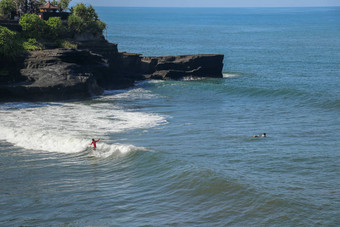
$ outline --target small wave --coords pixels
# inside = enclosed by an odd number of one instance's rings
[[[5,107],[0,110],[0,115],[2,122],[0,126],[0,138],[17,146],[32,150],[39,150],[52,152],[71,153],[83,152],[88,149],[89,140],[93,137],[100,138],[104,138],[108,135],[125,131],[137,129],[146,129],[166,123],[164,117],[151,113],[147,113],[135,111],[128,111],[118,106],[111,102],[95,102],[86,103],[51,103],[34,106],[24,104],[14,106],[10,104],[2,105]],[[118,151],[121,153],[137,149],[129,145],[103,144],[98,147],[104,151],[105,155]]]
[[[297,97],[304,98],[305,100],[310,98],[309,94],[301,90],[296,89],[292,88],[284,88],[264,87],[260,87],[240,86],[231,86],[233,87],[228,87],[228,92],[236,94],[240,94],[252,97],[280,97],[285,99],[289,99],[292,98],[296,99]]]
[[[193,81],[202,80],[211,79],[208,77],[201,77],[189,76],[185,76],[187,77],[183,77],[183,81]],[[223,73],[223,78],[233,78],[241,76],[240,74],[236,73]]]
[[[175,179],[174,190],[190,189],[190,193],[192,193],[197,196],[198,195],[216,195],[220,194],[224,195],[226,193],[231,195],[234,193],[239,193],[243,192],[247,190],[244,186],[235,181],[226,179],[224,177],[220,176],[211,170],[205,169],[193,169],[189,168],[191,169],[181,170],[177,171],[176,176],[171,176]]]
[[[241,76],[241,74],[237,73],[223,73],[223,78],[233,78]]]
[[[326,98],[321,102],[319,101],[320,102],[315,102],[317,106],[319,106],[325,109],[329,109],[336,110],[340,109],[340,100],[338,99],[330,100],[328,97]]]
[[[124,144],[111,144],[101,143],[103,144],[98,144],[97,149],[93,151],[91,147],[91,155],[95,157],[102,158],[106,158],[110,157],[114,155],[125,155],[133,152],[140,151],[145,151],[145,148],[141,147],[137,147],[132,145]]]
[[[146,99],[152,99],[156,97],[156,95],[154,94],[152,94],[152,92],[146,89],[142,88],[134,88],[136,89],[124,90],[106,90],[104,93],[105,96],[101,98],[101,100],[112,99],[112,98],[117,99],[126,99],[128,98],[129,100]],[[109,97],[105,97],[109,95],[111,96]]]
[[[140,85],[144,85],[145,83],[154,84],[160,84],[166,82],[163,80],[157,80],[151,79],[153,80],[144,81],[140,82]]]
[[[1,126],[0,129],[0,137],[13,144],[17,146],[22,147],[26,149],[48,151],[52,152],[69,153],[75,153],[80,152],[86,150],[87,146],[84,140],[79,139],[72,137],[68,137],[60,135],[56,135],[52,133],[45,130],[33,130],[28,127],[23,127],[19,128],[13,127],[14,128],[9,128]]]
[[[199,77],[189,76],[185,76],[187,77],[183,77],[183,81],[190,81],[205,80],[209,78],[205,77]]]
[[[0,127],[0,137],[11,143],[26,149],[60,153],[76,153],[83,152],[87,150],[90,150],[93,156],[104,158],[106,158],[115,154],[126,154],[131,152],[145,149],[140,147],[136,147],[132,145],[126,144],[108,144],[103,142],[97,143],[97,150],[93,151],[89,144],[90,140],[89,139],[70,137],[59,135],[43,130],[36,131],[28,128],[23,129],[23,128],[18,129],[12,128]]]

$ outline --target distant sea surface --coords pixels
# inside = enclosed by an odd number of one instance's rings
[[[106,91],[104,95],[90,99],[61,102],[17,103],[0,103],[0,226],[340,226],[340,8],[104,8],[96,8],[100,18],[109,25],[105,34],[109,41],[117,43],[120,51],[141,53],[145,56],[174,55],[208,53],[225,54],[223,79],[175,81],[152,81],[137,83],[136,87],[126,90]],[[95,152],[88,146],[92,138],[101,139]],[[254,138],[253,134],[267,133],[267,138]]]

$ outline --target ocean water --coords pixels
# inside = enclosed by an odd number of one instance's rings
[[[0,226],[340,226],[340,141],[340,8],[208,8],[96,8],[100,18],[109,25],[105,35],[109,41],[119,43],[120,51],[143,53],[147,56],[210,53],[224,54],[224,79],[214,79],[175,81],[149,81],[137,83],[133,89],[106,91],[104,95],[90,99],[45,103],[0,103]],[[100,138],[96,152],[88,146],[92,138]],[[267,133],[267,138],[254,138],[253,134]]]

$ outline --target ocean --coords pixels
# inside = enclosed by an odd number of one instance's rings
[[[151,56],[212,53],[225,55],[222,79],[187,80],[179,81],[146,81],[137,83],[132,89],[106,91],[103,95],[89,99],[60,102],[17,102],[0,104],[0,226],[340,226],[340,220],[340,50],[340,8],[128,8],[96,7],[100,19],[107,23],[106,38],[111,42],[118,43],[119,50]],[[99,139],[97,151],[93,151],[89,145],[92,138]],[[253,134],[268,134],[263,138],[254,138]]]

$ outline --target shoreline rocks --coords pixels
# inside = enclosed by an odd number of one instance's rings
[[[143,57],[142,62],[144,73],[148,79],[152,79],[175,80],[182,79],[185,77],[194,77],[201,78],[205,77],[218,78],[222,78],[223,59],[224,55],[202,54],[199,55],[181,55],[177,56],[157,57]]]
[[[30,52],[30,54],[14,60],[8,59],[0,59],[0,101],[58,101],[72,99],[85,98],[102,94],[104,89],[119,89],[132,87],[135,81],[148,79],[177,80],[187,77],[200,78],[210,77],[217,78],[222,78],[223,59],[224,55],[203,54],[205,55],[189,55],[158,57],[142,57],[141,54],[118,52],[117,44],[109,43],[103,37],[102,39],[80,42],[77,49],[50,49]]]

